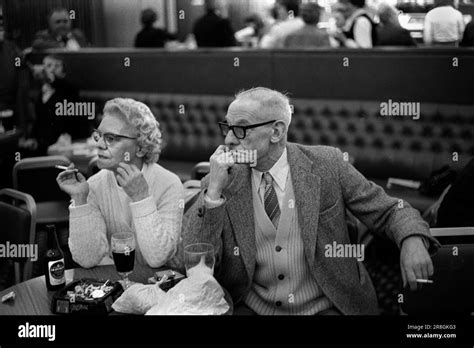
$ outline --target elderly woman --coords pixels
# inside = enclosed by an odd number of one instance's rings
[[[87,180],[79,173],[71,167],[58,175],[57,181],[61,189],[71,196],[69,245],[73,259],[83,267],[87,268],[102,264],[111,263],[110,241],[112,233],[125,232],[133,232],[136,240],[136,258],[138,263],[147,264],[151,267],[160,267],[173,257],[176,252],[180,234],[183,209],[183,187],[179,178],[156,163],[160,154],[162,141],[158,123],[148,107],[144,104],[131,99],[116,98],[107,102],[104,108],[104,117],[97,130],[92,134],[98,148],[98,167],[102,170]]]

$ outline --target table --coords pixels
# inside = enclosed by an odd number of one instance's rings
[[[0,292],[1,297],[13,290],[16,295],[16,300],[4,303],[0,303],[0,315],[53,315],[50,309],[52,298],[55,292],[46,290],[45,277],[41,276],[18,284],[11,287]],[[67,284],[74,280],[85,278],[89,278],[103,280],[109,279],[113,281],[121,280],[117,272],[114,265],[108,265],[106,266],[99,266],[89,269],[78,268],[76,269],[66,270],[66,282]],[[132,281],[147,284],[148,278],[152,276],[156,271],[166,269],[164,268],[155,269],[142,265],[135,265],[134,272],[128,277]],[[229,315],[233,310],[232,300],[228,292],[224,289],[226,299],[230,306]]]

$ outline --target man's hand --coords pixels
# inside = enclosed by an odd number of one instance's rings
[[[149,196],[149,187],[141,171],[134,165],[130,165],[122,162],[117,169],[117,173],[116,178],[118,183],[132,200],[133,202],[137,202],[143,200]]]
[[[210,177],[209,186],[207,192],[208,197],[213,200],[218,200],[221,196],[222,190],[228,185],[229,181],[229,169],[233,167],[235,163],[233,156],[230,152],[226,152],[227,148],[221,144],[210,158]]]
[[[404,288],[408,281],[411,291],[417,290],[419,287],[421,290],[421,284],[416,283],[416,279],[428,279],[433,275],[434,271],[432,262],[428,252],[420,236],[413,236],[405,239],[402,244],[400,258],[400,264]]]

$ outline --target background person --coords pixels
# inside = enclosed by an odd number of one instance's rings
[[[136,35],[135,40],[135,47],[139,48],[142,47],[150,47],[163,48],[167,42],[172,40],[176,40],[176,36],[169,33],[165,30],[158,28],[154,27],[154,23],[158,20],[158,13],[153,9],[149,8],[142,11],[140,19],[143,27],[141,31]]]
[[[474,20],[471,20],[466,26],[464,31],[463,38],[460,45],[463,46],[467,47],[468,46],[474,46]]]
[[[436,227],[474,227],[474,159],[473,157],[469,162],[457,176],[455,180],[443,199],[438,210],[437,222]]]
[[[285,40],[284,47],[287,48],[297,49],[302,48],[318,48],[331,47],[329,37],[329,35],[326,30],[318,28],[322,8],[316,3],[307,3],[302,5],[300,11],[301,17],[305,23],[304,27],[288,35]]]
[[[93,137],[97,141],[98,151],[98,166],[101,171],[91,177],[86,181],[83,175],[71,169],[58,174],[57,181],[61,189],[70,195],[73,201],[70,207],[70,226],[69,245],[74,261],[86,269],[101,264],[111,263],[110,239],[113,233],[132,232],[136,239],[136,262],[154,267],[161,267],[174,256],[180,236],[184,198],[183,187],[179,178],[156,163],[161,151],[162,137],[158,123],[148,107],[142,103],[129,99],[117,98],[107,102],[104,108],[104,117]]]
[[[227,18],[223,18],[219,13],[217,1],[215,0],[205,0],[205,6],[206,14],[199,18],[194,25],[193,33],[198,47],[228,47],[236,45],[233,29],[230,22]]]
[[[278,0],[275,5],[277,16],[277,21],[262,38],[260,45],[261,48],[283,48],[287,36],[291,33],[302,28],[305,24],[299,16],[299,10],[300,0]]]
[[[366,5],[365,0],[339,0],[339,2],[342,6],[341,10],[346,20],[343,30],[343,34],[339,34],[337,38],[345,47],[354,48],[372,48],[376,43],[377,39],[375,25],[372,15],[365,8]]]
[[[453,7],[453,0],[435,0],[436,7],[431,10],[426,14],[424,24],[423,36],[425,45],[457,46],[462,39],[464,31],[464,21],[462,13]]]
[[[37,32],[36,37],[32,45],[33,48],[40,50],[54,48],[63,48],[67,50],[78,50],[82,47],[87,46],[87,41],[84,35],[80,29],[72,29],[71,21],[68,10],[64,8],[56,8],[51,11],[48,18],[49,29]]]
[[[86,116],[63,116],[58,114],[57,109],[57,103],[63,104],[64,101],[73,103],[78,101],[79,95],[78,89],[67,80],[64,65],[64,61],[58,56],[52,55],[48,55],[43,58],[43,65],[35,66],[33,74],[40,84],[40,92],[35,103],[35,111],[36,117],[32,131],[32,136],[36,141],[37,155],[46,155],[48,147],[53,144],[63,135],[70,139],[79,139],[88,136],[89,132],[88,127],[88,120]]]
[[[245,21],[246,27],[242,29],[235,33],[236,40],[246,47],[258,47],[260,41],[263,36],[266,29],[265,23],[263,19],[257,14],[253,14],[247,17],[246,17]]]
[[[416,46],[416,42],[411,36],[409,31],[401,27],[398,17],[398,11],[392,6],[386,3],[381,3],[377,9],[377,13],[381,22],[377,27],[377,46]]]

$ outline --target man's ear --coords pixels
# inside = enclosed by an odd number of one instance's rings
[[[287,130],[287,128],[286,124],[282,121],[281,120],[276,122],[275,123],[273,127],[273,133],[271,137],[271,142],[276,143],[280,142],[285,135]]]

